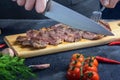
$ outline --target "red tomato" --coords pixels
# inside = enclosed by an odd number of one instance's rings
[[[98,70],[96,66],[95,65],[91,65],[91,67],[89,64],[85,64],[83,68],[83,72],[90,71],[98,72]]]
[[[85,61],[84,60],[84,56],[82,54],[76,53],[72,55],[71,61],[77,60],[81,62]]]
[[[83,80],[100,80],[98,73],[93,71],[86,71],[84,74]]]
[[[92,66],[92,64],[96,66],[97,68],[98,66],[98,62],[96,58],[94,57],[89,57],[85,60],[85,64],[89,64],[89,62]]]
[[[82,63],[76,60],[72,61],[71,60],[69,67],[72,66],[80,68],[82,65]]]
[[[67,75],[66,76],[68,80],[79,80],[80,78],[80,68],[76,67],[70,67],[67,72]]]

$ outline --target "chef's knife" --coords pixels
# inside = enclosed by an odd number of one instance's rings
[[[70,26],[81,30],[86,31],[92,32],[105,35],[113,35],[113,33],[112,33],[105,28],[100,25],[96,22],[95,22],[92,20],[86,17],[81,14],[74,11],[58,3],[51,0],[49,0],[48,3],[46,10],[44,14],[45,16],[54,20]]]

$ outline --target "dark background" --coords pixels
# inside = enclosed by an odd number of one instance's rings
[[[16,2],[12,2],[12,0],[0,0],[0,19],[42,19],[47,18],[42,15],[37,13],[36,12],[34,9],[30,11],[27,11],[23,8],[25,7],[21,7],[16,4]],[[100,3],[96,0],[97,1],[91,0],[85,0],[87,1],[81,0],[53,0],[57,2],[58,2],[63,5],[72,9],[80,13],[86,15],[84,16],[89,16],[91,15],[93,10],[98,10],[99,5],[97,4]],[[95,5],[90,5],[92,3]],[[69,13],[68,14],[69,16]]]
[[[101,18],[106,19],[120,19],[120,3],[119,1],[115,8],[111,9],[107,8],[103,11],[103,17]]]
[[[11,0],[0,0],[0,19],[40,19],[47,18],[41,14],[39,14],[34,10],[36,9],[34,9],[30,11],[26,11],[22,5],[22,7],[18,6],[16,2],[14,2]],[[60,1],[55,0],[58,2],[64,5],[69,7],[70,3],[71,2],[67,2],[67,0],[58,0]]]
[[[47,18],[42,15],[37,13],[36,12],[34,9],[30,11],[27,11],[23,8],[25,7],[20,7],[15,3],[17,2],[12,2],[12,0],[0,0],[0,19],[42,19]],[[83,1],[81,0],[76,0],[78,1],[74,0],[53,0],[56,1],[62,4],[63,5],[64,5],[74,10],[83,14],[86,14],[86,16],[90,16],[90,11],[89,11],[92,7],[94,10],[94,8],[98,9],[96,7],[99,7],[96,5],[98,5],[97,1],[94,1],[94,5],[89,4],[89,1],[86,1],[86,2],[88,6],[87,8],[89,9],[85,9],[83,8],[87,5],[83,4],[84,5],[80,6],[84,0]],[[103,12],[103,19],[120,19],[120,1],[117,6],[113,9],[108,9],[106,8]],[[89,0],[91,1],[93,0]]]

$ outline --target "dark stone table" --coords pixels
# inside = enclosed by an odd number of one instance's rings
[[[87,56],[91,56],[91,55],[95,56],[98,55],[109,58],[114,59],[120,61],[120,46],[115,46],[101,45],[103,46],[99,46],[93,47],[80,49],[69,51],[61,52],[54,54],[47,55],[34,57],[30,58],[27,58],[25,61],[26,65],[35,64],[50,63],[51,65],[51,67],[47,69],[43,70],[41,70],[33,71],[38,75],[38,79],[35,80],[66,80],[65,76],[71,56],[73,53],[78,52],[83,54]],[[5,35],[7,35],[19,33],[23,33],[28,30],[31,29],[38,29],[42,27],[47,27],[54,24],[58,23],[52,20],[48,19],[46,20],[0,20],[0,28],[2,28],[2,35],[0,35],[0,43],[4,43],[3,39]],[[120,80],[120,65],[112,64],[110,64],[100,63],[98,69],[99,70],[100,80]],[[34,80],[36,79],[31,79]]]

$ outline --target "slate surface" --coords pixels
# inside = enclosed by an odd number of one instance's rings
[[[120,46],[115,46],[101,45],[103,46],[99,46],[87,48],[74,50],[71,51],[61,52],[54,54],[41,56],[29,58],[25,60],[26,65],[35,64],[50,63],[51,65],[51,67],[47,69],[43,70],[40,70],[34,71],[38,76],[38,78],[36,79],[30,79],[33,80],[66,80],[65,76],[68,65],[72,54],[78,52],[83,54],[87,56],[93,55],[94,56],[98,55],[109,58],[113,59],[118,60],[120,61]],[[31,29],[39,29],[41,27],[48,27],[48,26],[56,24],[57,22],[54,21],[49,19],[44,19],[46,20],[0,20],[0,28],[2,28],[2,35],[0,35],[0,43],[4,43],[3,38],[6,35],[14,34],[19,33],[23,33],[28,30]],[[100,77],[100,80],[120,80],[120,65],[112,64],[106,64],[100,63],[98,68]],[[2,50],[1,48],[0,50]]]

